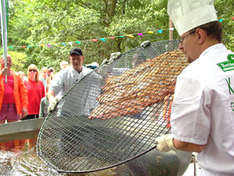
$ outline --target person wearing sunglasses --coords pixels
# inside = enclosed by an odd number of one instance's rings
[[[39,80],[39,75],[38,70],[36,65],[32,64],[30,65],[29,65],[27,73],[28,75],[28,81],[26,81],[24,82],[27,89],[28,97],[28,115],[24,118],[22,120],[34,119],[39,117],[40,103],[42,98],[45,97],[45,89],[42,81]]]
[[[25,87],[24,86],[23,80],[12,70],[11,69],[12,64],[12,60],[11,56],[7,56],[7,65],[5,66],[4,58],[2,57],[1,56],[1,61],[0,82],[0,124],[2,124],[6,122],[4,121],[11,122],[17,121],[19,120],[27,115],[27,106],[28,102],[27,97],[27,91]]]
[[[187,57],[190,63],[177,78],[171,116],[171,134],[165,135],[157,138],[157,151],[166,152],[172,150],[181,150],[198,153],[197,157],[201,170],[200,175],[209,176],[234,176],[234,53],[226,48],[222,41],[222,28],[216,14],[213,0],[168,0],[168,13],[175,26],[181,38],[179,47]]]

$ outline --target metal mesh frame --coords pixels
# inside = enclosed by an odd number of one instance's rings
[[[98,97],[103,94],[103,88],[108,77],[113,76],[121,76],[128,70],[133,68],[137,65],[143,63],[148,59],[158,56],[167,51],[172,51],[178,47],[178,41],[163,41],[154,43],[144,47],[139,47],[125,53],[108,64],[100,67],[92,72],[79,82],[75,84],[66,94],[59,103],[58,109],[47,116],[38,135],[37,150],[38,156],[50,166],[60,172],[79,173],[83,173],[92,172],[109,168],[116,166],[140,156],[156,147],[155,140],[158,136],[169,133],[170,129],[168,122],[170,116],[169,111],[172,100],[173,93],[167,94],[167,97],[145,107],[135,114],[127,114],[110,118],[106,120],[95,119],[91,120],[87,119],[90,115],[100,104]],[[114,89],[113,92],[118,93],[119,89]],[[175,80],[177,75],[175,75],[172,81]],[[166,74],[162,74],[162,77],[166,77]],[[129,108],[135,108],[130,105]],[[112,103],[112,107],[116,105]]]

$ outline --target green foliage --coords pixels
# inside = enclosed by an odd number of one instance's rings
[[[164,40],[168,40],[168,25],[169,19],[166,10],[167,4],[167,0],[83,0],[76,1],[72,0],[19,0],[21,1],[13,0],[10,3],[8,33],[8,44],[13,46],[13,51],[24,52],[27,56],[25,62],[25,67],[32,63],[36,64],[40,68],[44,66],[51,66],[58,70],[60,61],[64,60],[68,60],[69,50],[74,47],[81,47],[85,56],[85,63],[89,63],[94,61],[101,63],[103,59],[108,58],[112,52],[123,52],[138,46],[142,42],[146,40],[155,41]],[[229,49],[234,49],[233,42],[233,21],[230,19],[233,15],[233,0],[216,0],[215,4],[220,18],[224,19],[223,23],[224,29],[224,39]],[[153,31],[156,33],[130,38],[125,37],[112,40],[108,39],[104,41],[93,42],[89,39],[99,39],[103,37],[114,36],[121,36],[127,34],[136,34],[140,32],[146,32]],[[72,42],[81,41],[81,44],[76,44],[72,46],[69,44],[64,45],[63,42]],[[164,29],[162,34],[156,32],[160,28]],[[178,34],[174,30],[174,38],[178,38]],[[23,45],[28,46],[27,48],[14,47]]]
[[[15,52],[11,51],[10,50],[9,55],[11,55],[12,59],[13,66],[12,64],[12,70],[17,71],[24,71],[26,73],[27,68],[25,62],[27,59],[27,55],[26,57],[25,53]]]
[[[17,72],[20,71],[24,71],[26,74],[27,67],[25,62],[27,59],[27,57],[25,53],[19,52],[10,51],[9,50],[8,55],[10,55],[12,59],[12,65],[11,69]],[[1,51],[1,55],[3,55],[3,51]]]
[[[224,42],[229,49],[234,50],[234,36],[233,32],[234,22],[231,18],[234,16],[233,5],[233,0],[216,0],[215,3],[216,9],[218,14],[218,18],[221,19],[223,19],[222,25],[223,27],[223,38]]]

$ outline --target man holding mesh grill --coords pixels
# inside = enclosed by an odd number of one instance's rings
[[[172,134],[162,136],[157,139],[157,150],[164,152],[176,149],[193,152],[198,152],[198,160],[201,167],[201,174],[207,176],[234,176],[234,53],[230,51],[221,43],[222,37],[222,28],[217,18],[213,0],[168,0],[168,13],[181,37],[179,47],[185,54],[191,63],[183,71],[178,77],[176,85],[171,117],[171,130]]]
[[[58,73],[55,76],[52,81],[51,86],[50,86],[48,95],[49,97],[49,105],[48,110],[49,112],[53,111],[58,103],[62,96],[64,96],[67,91],[72,87],[75,82],[79,81],[88,74],[89,74],[92,70],[83,66],[84,61],[84,57],[81,49],[79,48],[75,48],[70,51],[70,55],[69,59],[70,59],[71,66],[62,70]]]

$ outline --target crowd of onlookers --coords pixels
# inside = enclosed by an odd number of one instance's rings
[[[35,64],[30,64],[27,69],[26,75],[23,71],[16,72],[11,69],[12,64],[12,60],[11,56],[7,56],[7,67],[5,67],[5,61],[3,57],[1,59],[0,85],[0,124],[7,122],[11,122],[19,120],[24,120],[37,118],[41,117],[45,117],[47,114],[47,109],[48,104],[47,97],[48,90],[54,75],[54,70],[51,66],[50,68],[44,67],[39,70]],[[69,64],[65,61],[61,61],[60,68],[62,69],[66,68]]]
[[[66,85],[68,81],[72,83],[79,78],[83,77],[88,70],[91,70],[99,66],[98,63],[94,62],[83,67],[84,57],[80,48],[75,48],[70,51],[69,60],[70,64],[66,61],[60,62],[60,71],[63,70],[65,75],[71,75],[69,78],[69,76],[62,82],[64,75],[61,78],[61,74],[57,74],[58,79],[54,80],[54,85],[51,84],[53,79],[55,75],[55,70],[51,67],[43,67],[40,69],[34,64],[30,64],[27,69],[27,73],[21,71],[17,72],[11,69],[12,65],[12,60],[11,56],[7,56],[6,61],[2,56],[1,59],[0,82],[0,124],[21,120],[35,119],[41,117],[46,117],[49,111],[50,107],[49,105],[53,104],[53,97],[58,96],[54,89],[58,87],[61,94],[65,93],[61,91],[67,91],[63,87],[64,85],[68,89],[70,85]],[[61,82],[61,86],[57,85]],[[50,86],[51,88],[50,93],[49,90]],[[75,76],[73,81],[74,74]]]
[[[52,79],[55,74],[55,70],[51,67],[44,67],[39,70],[35,64],[30,64],[27,69],[27,73],[26,74],[22,71],[17,72],[11,69],[12,65],[12,60],[11,56],[7,56],[7,63],[2,56],[1,60],[0,81],[0,124],[21,120],[36,119],[34,118],[45,117],[48,113],[48,107],[49,103],[47,95]],[[69,66],[68,61],[62,61],[59,68],[64,69]],[[14,142],[9,141],[5,146],[0,143],[0,148],[4,147],[9,144],[10,149]],[[6,67],[4,66],[6,62]]]
[[[49,112],[53,111],[58,103],[60,98],[70,89],[73,84],[84,77],[91,72],[91,70],[99,66],[98,63],[94,62],[85,66],[83,65],[84,61],[84,57],[82,52],[80,48],[73,48],[69,54],[69,63],[66,61],[62,61],[60,64],[60,71],[55,74],[55,70],[51,67],[44,67],[40,69],[34,64],[30,64],[27,69],[27,73],[26,74],[22,71],[17,72],[11,69],[12,67],[12,60],[11,56],[7,56],[7,58],[1,57],[0,82],[0,124],[22,120],[36,119],[40,117],[46,117]],[[26,142],[31,146],[35,146],[36,139],[28,139],[26,140],[20,140],[10,141],[3,144],[0,141],[0,150],[4,150],[7,148],[14,149],[18,146],[23,146]],[[23,145],[18,145],[18,143],[22,143]]]

